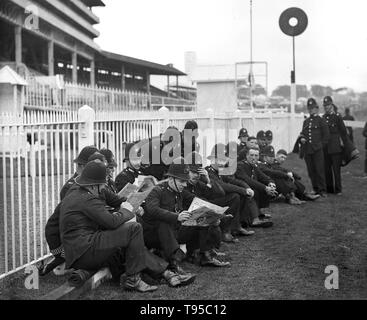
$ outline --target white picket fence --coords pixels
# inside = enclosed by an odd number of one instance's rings
[[[238,113],[222,115],[216,115],[209,109],[204,115],[193,112],[171,112],[164,108],[159,111],[143,112],[116,112],[99,113],[90,109],[93,116],[86,122],[84,113],[76,112],[73,118],[68,118],[70,113],[65,114],[62,122],[52,112],[48,115],[41,114],[30,123],[12,123],[0,124],[0,183],[2,191],[0,193],[0,260],[0,279],[46,257],[49,253],[44,234],[45,223],[59,201],[59,192],[63,184],[74,172],[73,160],[83,146],[94,143],[98,148],[106,147],[113,151],[118,164],[117,173],[123,169],[123,162],[125,143],[160,135],[170,124],[182,130],[186,121],[193,119],[197,121],[199,126],[199,141],[204,162],[214,143],[221,142],[237,141],[238,130],[242,127],[246,127],[252,136],[260,129],[271,129],[274,133],[274,145],[276,149],[281,148],[290,150],[301,127],[304,115],[297,115],[265,113]],[[85,131],[90,127],[92,131]]]

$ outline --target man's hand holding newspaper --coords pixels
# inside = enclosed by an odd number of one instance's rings
[[[212,225],[218,225],[220,219],[224,216],[224,212],[229,208],[227,207],[221,207],[208,202],[196,197],[195,197],[190,206],[188,210],[190,213],[190,217],[181,224],[184,226],[200,226],[204,227]]]

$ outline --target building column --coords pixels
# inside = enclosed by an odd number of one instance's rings
[[[121,89],[124,90],[125,90],[125,67],[123,64],[121,67]]]
[[[167,75],[167,95],[169,98],[170,88],[169,79],[169,75]]]
[[[73,65],[72,72],[72,81],[73,83],[77,83],[77,53],[75,50],[73,53],[72,51],[72,67]]]
[[[15,38],[15,61],[17,66],[19,66],[22,62],[22,30],[21,26],[15,26],[14,32]]]
[[[54,74],[54,42],[55,41],[52,40],[48,41],[48,74],[49,76],[53,76]]]
[[[90,61],[90,84],[93,88],[95,85],[95,61],[94,59]]]
[[[150,72],[148,71],[146,71],[146,78],[147,90],[147,94],[150,94]]]
[[[178,75],[176,75],[176,96],[179,97],[178,90],[178,86],[179,80],[178,79]]]

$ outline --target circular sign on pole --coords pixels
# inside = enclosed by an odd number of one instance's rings
[[[297,36],[304,32],[308,24],[308,18],[305,12],[301,9],[296,7],[291,7],[293,8],[289,8],[282,12],[279,19],[279,25],[282,32],[289,36]]]

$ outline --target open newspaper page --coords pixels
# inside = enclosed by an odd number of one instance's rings
[[[158,180],[153,176],[138,175],[138,184],[139,188],[138,190],[139,192],[143,192],[149,190],[151,190],[154,186],[158,184]]]
[[[125,186],[118,194],[121,197],[123,197],[127,199],[130,195],[138,191],[139,187],[130,183],[127,183]]]
[[[118,195],[126,198],[127,200],[126,201],[132,205],[134,213],[144,201],[148,195],[154,187],[154,180],[150,179],[143,179],[141,184],[138,186],[134,184],[129,183],[125,185],[125,187],[120,191]]]
[[[195,197],[192,202],[188,210],[191,214],[190,218],[182,223],[182,225],[187,226],[200,226],[204,227],[212,225],[216,223],[218,219],[220,219],[223,217],[224,213],[229,207],[221,207],[196,197]]]
[[[144,202],[151,190],[146,190],[148,191],[141,192],[137,192],[133,193],[127,198],[127,202],[131,204],[133,207],[133,212],[135,212],[143,202]]]

